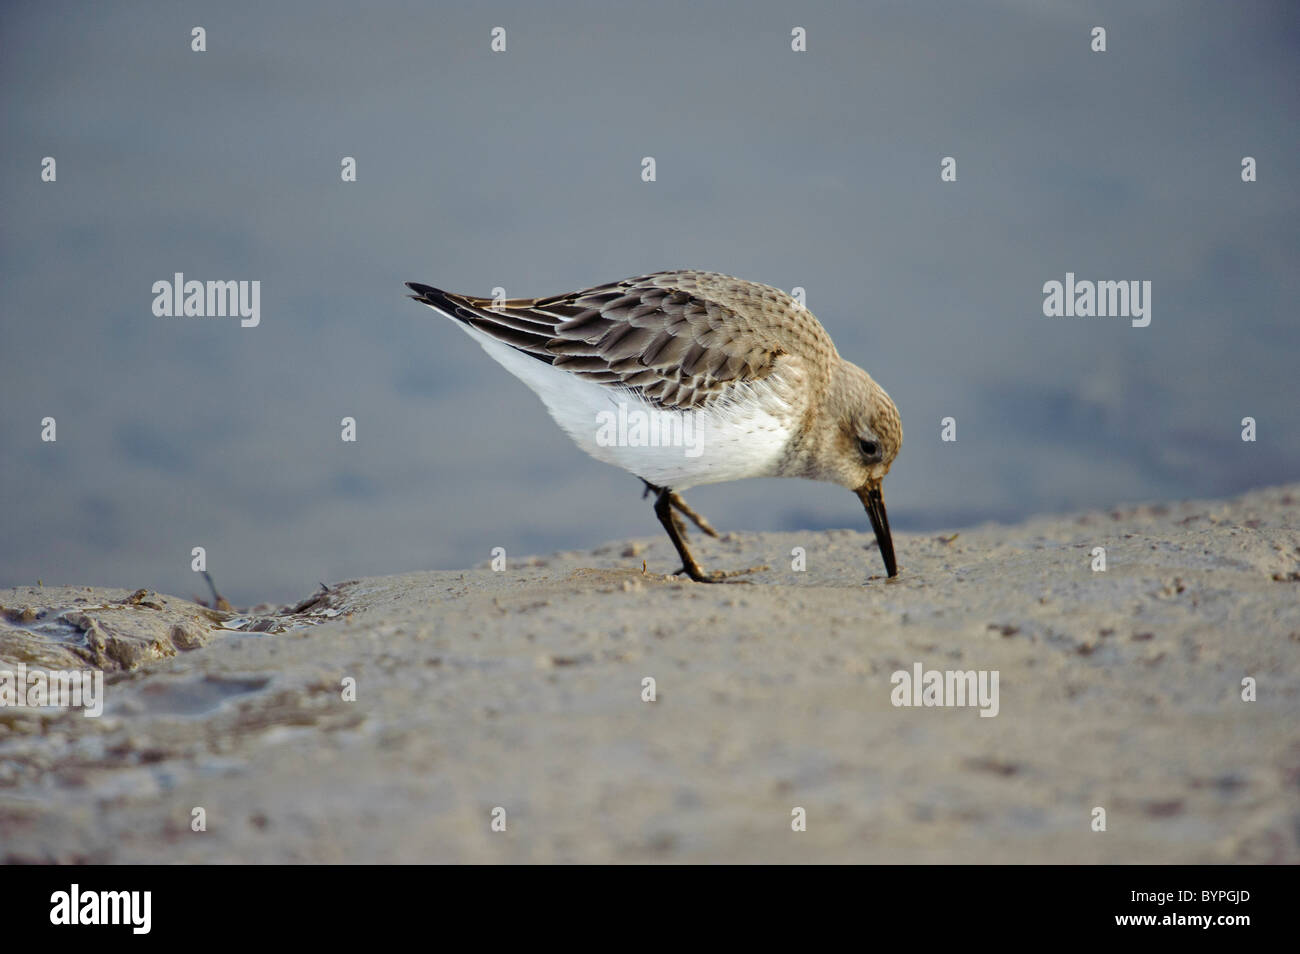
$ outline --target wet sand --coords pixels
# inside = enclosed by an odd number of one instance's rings
[[[699,585],[659,574],[677,565],[664,535],[460,572],[429,572],[345,582],[286,606],[230,614],[148,591],[46,585],[0,590],[0,668],[103,669],[106,699],[99,719],[71,710],[0,708],[0,859],[10,862],[1114,862],[1300,862],[1300,483],[1222,501],[1147,506],[918,535],[896,534],[901,578],[886,584],[869,530],[691,537],[707,568],[771,565],[749,585]],[[976,708],[894,706],[892,673],[924,669],[998,672],[998,715],[983,719]],[[1242,701],[1244,677],[1256,679],[1257,701]],[[1106,547],[1107,570],[1091,569],[1096,546]],[[791,831],[793,809],[805,809],[806,831]],[[806,571],[791,570],[794,547],[806,551]],[[204,809],[207,831],[191,830],[195,807]],[[1105,809],[1106,831],[1093,831],[1094,809]],[[656,701],[642,701],[646,677],[654,679]],[[504,809],[505,831],[492,830],[496,808]],[[344,699],[345,679],[355,679],[355,702]]]

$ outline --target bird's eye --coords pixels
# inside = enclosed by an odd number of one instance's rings
[[[880,451],[879,444],[875,441],[863,439],[859,439],[859,447],[863,455],[868,458],[874,458],[878,456]]]

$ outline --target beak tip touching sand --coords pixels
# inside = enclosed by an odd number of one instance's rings
[[[880,486],[864,487],[857,492],[870,519],[889,579],[897,577],[898,573],[891,532]]]

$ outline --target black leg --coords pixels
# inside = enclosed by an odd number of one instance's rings
[[[677,573],[686,573],[693,581],[705,583],[736,582],[748,582],[727,579],[768,569],[766,565],[759,566],[740,571],[705,573],[689,551],[674,511],[673,493],[672,489],[655,487],[647,482],[647,488],[656,492],[656,498],[654,508],[656,515],[668,534],[682,561],[682,567]]]
[[[678,492],[668,490],[669,495],[673,508],[691,520],[701,531],[710,536],[717,538],[719,535],[715,528],[700,514],[688,505]],[[647,496],[652,492],[657,495],[665,490],[648,482],[644,478],[640,478],[645,486],[643,498]],[[674,521],[684,538],[686,535],[684,525],[674,515]]]
[[[718,581],[706,574],[692,556],[678,527],[672,508],[672,491],[666,488],[657,488],[658,492],[656,498],[654,508],[656,515],[668,534],[682,561],[682,572],[687,573],[694,581],[709,583]]]

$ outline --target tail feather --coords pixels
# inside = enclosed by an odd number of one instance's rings
[[[469,328],[548,364],[553,363],[554,357],[546,348],[553,335],[553,329],[536,320],[528,321],[520,317],[489,308],[493,300],[459,295],[416,282],[406,282],[407,287],[415,293],[409,297],[463,323]]]

